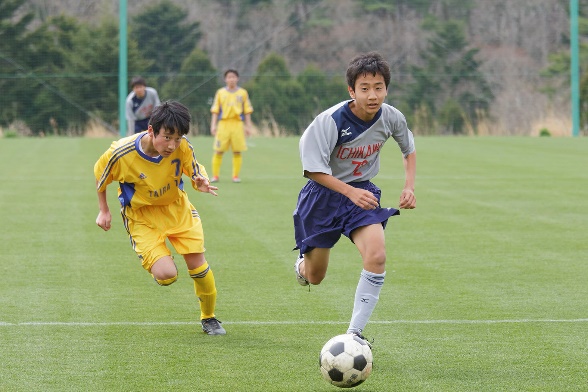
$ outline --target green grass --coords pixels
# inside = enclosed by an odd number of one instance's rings
[[[0,270],[0,391],[337,391],[322,380],[318,367],[319,348],[331,337],[346,331],[361,263],[356,249],[344,237],[334,249],[327,279],[309,292],[296,284],[291,268],[295,258],[291,215],[302,183],[296,138],[271,139],[255,138],[245,157],[241,184],[230,183],[230,156],[226,156],[217,198],[190,190],[190,198],[203,218],[208,258],[214,270],[219,292],[217,312],[229,335],[211,338],[200,333],[192,284],[180,257],[176,257],[181,274],[178,282],[170,287],[158,287],[141,267],[130,246],[117,211],[116,186],[110,186],[109,199],[114,218],[112,231],[105,233],[95,225],[97,206],[92,169],[96,159],[109,145],[111,140],[66,138],[0,139],[0,227],[2,235]],[[365,335],[374,338],[374,374],[356,391],[588,391],[588,197],[588,138],[418,138],[417,208],[392,218],[386,231],[389,260],[387,280]],[[383,189],[383,206],[395,206],[404,180],[398,149],[391,141],[383,151],[381,175],[373,181]],[[212,141],[208,138],[192,138],[199,160],[209,168]]]

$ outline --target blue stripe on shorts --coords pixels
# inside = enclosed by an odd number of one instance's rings
[[[299,193],[297,205],[293,214],[296,246],[294,249],[299,249],[301,254],[307,253],[314,248],[332,248],[338,241],[342,234],[351,239],[351,232],[355,229],[372,224],[379,223],[385,228],[389,217],[400,214],[398,210],[393,208],[378,208],[374,210],[365,210],[355,205],[350,199],[339,193],[331,190],[313,181],[309,180]],[[381,190],[375,185],[369,181],[348,183],[352,186],[368,190],[376,196],[379,203],[381,196]]]

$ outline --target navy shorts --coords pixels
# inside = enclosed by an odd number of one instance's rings
[[[309,180],[299,193],[297,205],[293,214],[296,246],[294,249],[299,249],[301,254],[307,253],[314,248],[332,248],[338,241],[342,234],[351,239],[351,232],[355,229],[372,224],[381,223],[385,229],[388,218],[399,214],[399,210],[392,208],[383,208],[379,206],[374,210],[365,210],[357,206],[347,197],[337,192],[331,190],[313,181]],[[348,183],[352,186],[370,191],[377,197],[379,203],[381,196],[381,190],[375,185],[369,181]]]

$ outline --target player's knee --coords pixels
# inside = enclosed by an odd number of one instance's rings
[[[310,284],[315,285],[319,285],[324,279],[326,275],[326,273],[318,272],[311,272],[307,271],[307,276],[306,278]]]
[[[159,279],[155,278],[156,282],[161,286],[168,286],[174,283],[177,279],[177,275],[175,276],[170,278],[164,279]]]
[[[161,286],[168,286],[172,284],[177,280],[178,276],[176,273],[175,275],[171,276],[167,275],[167,276],[154,276],[155,281]]]
[[[386,253],[384,249],[376,251],[371,252],[364,258],[364,265],[372,268],[367,270],[373,270],[374,268],[379,269],[385,267],[386,261]]]

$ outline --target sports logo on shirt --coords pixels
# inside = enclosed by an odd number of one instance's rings
[[[341,137],[348,136],[352,134],[350,131],[349,133],[350,127],[346,128],[348,129],[342,129],[341,132]]]

